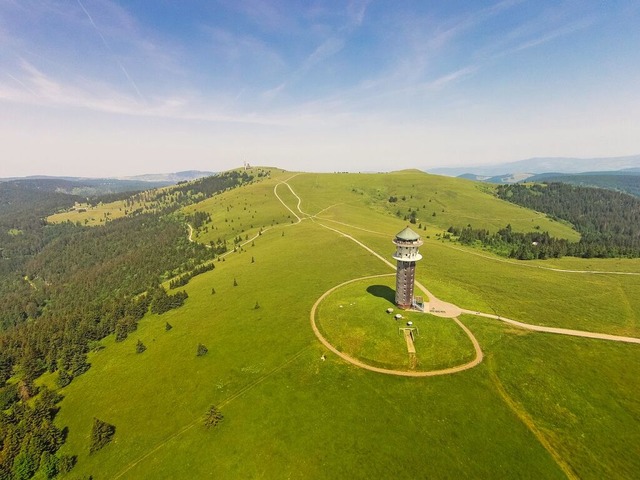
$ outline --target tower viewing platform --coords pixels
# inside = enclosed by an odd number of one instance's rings
[[[414,302],[413,291],[414,293],[415,272],[416,262],[422,259],[422,256],[418,250],[423,243],[419,235],[408,227],[407,227],[396,235],[393,242],[396,246],[396,251],[392,257],[397,261],[396,286],[396,293],[395,302],[398,307],[404,309],[410,309]]]

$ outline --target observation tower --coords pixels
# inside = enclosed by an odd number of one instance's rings
[[[422,255],[417,250],[423,243],[419,235],[408,227],[397,234],[393,241],[397,248],[393,257],[397,262],[396,285],[396,293],[395,302],[398,307],[402,309],[410,309],[414,302],[414,286],[416,262],[422,259]]]

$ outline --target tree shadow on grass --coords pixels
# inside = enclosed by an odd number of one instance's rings
[[[395,290],[390,287],[386,285],[372,285],[367,288],[367,292],[372,295],[377,297],[382,298],[388,301],[393,305],[395,305]]]

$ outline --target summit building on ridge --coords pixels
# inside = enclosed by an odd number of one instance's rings
[[[396,285],[396,291],[395,302],[398,307],[402,309],[410,309],[414,303],[414,287],[416,262],[422,259],[422,255],[417,250],[424,243],[418,234],[408,227],[395,235],[393,242],[396,246],[396,251],[393,257],[397,262]]]

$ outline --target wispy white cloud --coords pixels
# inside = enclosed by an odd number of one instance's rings
[[[407,18],[403,15],[395,19],[388,19],[392,29],[394,24],[404,26],[393,30],[398,32],[392,40],[401,42],[390,46],[397,58],[396,62],[376,76],[367,78],[358,85],[333,93],[329,98],[320,100],[319,104],[325,103],[335,108],[341,104],[346,109],[358,105],[371,105],[377,102],[413,98],[420,103],[434,92],[443,90],[471,77],[488,66],[499,56],[512,55],[574,33],[591,26],[594,22],[593,17],[566,20],[568,12],[547,12],[552,18],[543,17],[520,24],[510,24],[511,31],[490,33],[486,42],[469,43],[469,38],[473,38],[478,28],[486,28],[496,18],[521,4],[523,0],[505,0],[477,11],[468,11],[445,20],[435,19],[428,15]],[[450,53],[455,51],[464,44],[466,57]],[[443,63],[447,66],[444,70],[439,64]],[[497,41],[490,39],[499,36]],[[455,59],[453,64],[448,58]]]
[[[531,38],[517,45],[510,49],[505,50],[503,54],[509,54],[535,47],[564,36],[566,36],[587,28],[594,24],[594,18],[588,18],[573,22],[551,30],[533,38]]]
[[[597,22],[596,17],[587,9],[577,8],[573,5],[559,5],[543,8],[535,15],[528,17],[520,23],[512,22],[505,29],[476,48],[475,57],[481,61],[503,57],[536,47],[591,27]]]
[[[458,81],[463,78],[473,75],[478,69],[479,67],[475,65],[470,65],[445,74],[441,76],[418,85],[418,90],[421,91],[427,90],[434,91],[444,88],[450,84]]]
[[[92,17],[83,4],[81,0],[77,0],[78,4],[86,15],[90,22],[102,41],[103,45],[112,57],[119,67],[128,81],[132,86],[140,99],[144,101],[144,99],[136,83],[131,76],[127,70],[117,57],[107,42],[103,34],[94,21]]]
[[[254,35],[237,33],[218,27],[213,27],[205,26],[201,28],[205,34],[211,41],[210,48],[218,58],[231,62],[235,62],[235,66],[250,62],[259,63],[275,68],[282,68],[285,64],[280,52],[265,41]]]
[[[19,75],[6,74],[8,81],[0,81],[0,101],[45,107],[70,108],[137,117],[152,117],[183,121],[196,121],[274,125],[281,125],[289,121],[277,115],[258,115],[230,110],[226,111],[218,108],[195,92],[173,93],[169,95],[151,97],[142,105],[134,95],[125,94],[108,84],[84,80],[81,85],[74,85],[67,81],[61,82],[46,74],[22,59]]]
[[[10,73],[6,73],[7,76],[22,87],[22,88],[35,97],[37,97],[37,93],[22,81],[11,74]],[[4,95],[0,92],[0,98],[4,98],[6,96],[7,99],[15,98],[18,96],[16,95],[10,95],[9,93],[5,93]],[[9,90],[5,88],[5,92]]]
[[[276,86],[265,90],[262,94],[262,98],[269,100],[273,100],[285,91],[290,86],[299,82],[316,66],[341,51],[345,44],[344,39],[337,37],[329,37],[307,56],[299,67],[298,67]]]
[[[357,29],[361,26],[365,16],[370,0],[352,0],[346,5],[345,22],[332,32],[324,36],[314,49],[287,78],[276,86],[267,90],[263,94],[263,98],[271,100],[285,91],[287,87],[298,82],[317,66],[338,54],[344,49],[348,42],[349,36]]]
[[[424,131],[435,137],[441,124],[452,142],[441,151],[458,149],[460,134],[478,139],[474,146],[487,147],[486,135],[499,142],[505,140],[493,133],[520,123],[532,131],[548,111],[549,105],[540,105],[535,116],[530,100],[517,97],[518,85],[496,96],[494,85],[515,80],[525,88],[535,89],[521,73],[505,79],[530,55],[554,42],[566,52],[587,35],[573,35],[605,20],[596,8],[581,10],[575,2],[529,2],[521,9],[519,0],[495,2],[487,7],[453,5],[449,2],[415,3],[368,2],[359,0],[302,2],[247,0],[193,3],[200,15],[189,12],[168,27],[154,17],[146,19],[144,2],[129,4],[106,0],[11,2],[0,0],[0,106],[19,113],[21,105],[42,106],[41,132],[48,133],[47,115],[83,122],[86,112],[103,112],[102,121],[120,132],[122,122],[144,127],[150,139],[159,124],[169,134],[198,131],[189,139],[207,145],[205,157],[215,142],[247,145],[256,139],[250,135],[259,131],[272,146],[271,157],[283,150],[282,145],[297,142],[296,156],[312,143],[333,143],[350,151],[356,142],[367,144],[372,137],[385,136],[394,147],[403,148],[406,140],[425,153]],[[563,110],[569,101],[563,96],[564,105],[553,105],[557,126],[574,121]],[[629,103],[606,99],[621,108],[606,118],[623,118],[632,126],[631,115],[623,115]],[[506,125],[501,102],[517,105]],[[25,125],[34,122],[33,108],[24,108]],[[592,119],[600,109],[585,109],[578,117]],[[154,6],[178,12],[173,2],[160,2]],[[134,127],[126,132],[139,145]],[[501,77],[497,78],[491,70],[499,63]],[[626,95],[633,100],[635,90],[629,85]],[[367,151],[368,158],[379,153],[374,147]],[[237,142],[225,133],[235,131]],[[552,82],[552,89],[567,82]],[[463,150],[474,153],[468,142]]]
[[[365,15],[367,8],[371,2],[370,0],[351,0],[348,4],[347,8],[347,12],[349,16],[350,20],[350,24],[355,26],[359,26],[364,22]]]
[[[385,90],[389,93],[416,93],[424,91],[424,86],[434,82],[433,78],[447,78],[452,68],[448,60],[445,72],[437,65],[448,57],[454,58],[458,56],[449,54],[455,47],[478,27],[519,4],[523,0],[505,0],[481,9],[470,9],[446,18],[439,18],[428,12],[420,14],[401,11],[385,20],[393,34],[388,37],[389,42],[386,46],[395,60],[385,70],[379,71],[375,77],[371,77],[362,82],[361,86],[364,93]],[[457,70],[467,72],[464,76],[468,76],[479,69],[479,65],[469,66],[471,59],[462,59],[463,64]],[[441,81],[439,85],[444,86],[447,82]]]
[[[6,101],[47,106],[79,107],[114,113],[121,113],[134,112],[137,107],[137,103],[133,97],[126,97],[104,85],[92,84],[91,88],[87,89],[71,85],[67,82],[60,82],[47,75],[25,60],[21,60],[20,79],[15,75],[9,75],[12,80],[19,84],[21,88],[15,88],[7,83],[0,83],[0,98]]]
[[[273,31],[291,31],[297,29],[297,13],[295,5],[274,0],[273,1],[255,0],[238,0],[225,4],[225,6],[240,12],[262,30]]]

